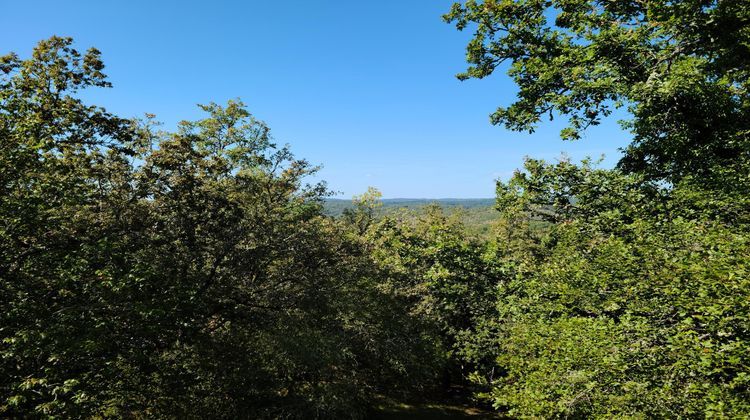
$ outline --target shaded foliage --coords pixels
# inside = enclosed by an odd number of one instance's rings
[[[27,61],[11,55],[2,58],[0,109],[1,144],[0,255],[0,338],[0,413],[11,416],[118,417],[356,417],[362,415],[374,392],[395,393],[430,386],[432,342],[420,339],[418,322],[399,310],[399,297],[378,290],[378,271],[348,227],[323,216],[321,202],[326,193],[324,185],[304,185],[304,178],[316,169],[273,143],[268,126],[254,118],[239,101],[201,106],[206,118],[181,124],[176,132],[160,132],[151,115],[141,121],[123,120],[76,98],[76,91],[91,86],[108,86],[97,50],[81,55],[71,47],[71,39],[54,37],[39,44]]]
[[[377,189],[367,190],[336,218],[325,215],[326,185],[305,183],[316,168],[275,144],[267,126],[250,114],[240,101],[203,105],[204,119],[181,122],[174,132],[162,131],[152,114],[139,121],[123,119],[78,99],[82,88],[109,87],[97,49],[80,54],[66,37],[43,40],[27,60],[12,54],[0,57],[0,352],[0,415],[14,417],[363,418],[377,398],[423,395],[443,386],[462,385],[481,401],[517,417],[747,417],[750,412],[750,276],[750,172],[748,136],[748,3],[728,1],[471,0],[455,4],[446,19],[461,28],[477,28],[467,48],[469,67],[459,78],[486,77],[505,64],[520,87],[516,103],[493,114],[493,121],[515,130],[532,130],[544,115],[569,117],[563,137],[573,139],[619,107],[628,107],[633,139],[617,169],[600,169],[592,161],[548,163],[532,159],[508,181],[497,183],[497,211],[490,236],[476,234],[461,221],[474,218],[429,205],[416,212],[386,212]]]
[[[494,319],[479,325],[461,344],[472,361],[482,357],[494,360],[494,368],[480,365],[470,378],[485,390],[478,395],[513,415],[524,417],[712,417],[741,418],[750,414],[748,351],[750,344],[750,313],[747,277],[749,260],[748,162],[748,54],[750,30],[750,9],[747,2],[713,1],[485,0],[456,3],[444,18],[461,29],[476,28],[467,48],[468,70],[458,78],[484,78],[503,67],[520,87],[516,102],[497,110],[491,121],[515,130],[533,130],[544,116],[567,116],[570,124],[561,135],[571,140],[619,107],[627,107],[631,118],[623,124],[634,136],[616,170],[597,169],[589,160],[577,165],[564,160],[554,165],[532,159],[508,181],[497,183],[498,207],[502,215],[495,238],[493,263],[504,268],[497,280]]]

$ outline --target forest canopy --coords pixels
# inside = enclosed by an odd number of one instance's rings
[[[380,191],[370,188],[335,216],[325,212],[330,194],[325,184],[310,181],[317,168],[277,143],[268,127],[239,100],[198,106],[203,116],[166,131],[154,115],[128,120],[82,100],[85,89],[110,87],[99,50],[77,51],[71,38],[54,37],[41,41],[27,58],[11,53],[0,58],[0,415],[5,417],[122,418],[371,418],[379,401],[439,398],[457,390],[479,406],[511,417],[638,418],[708,417],[739,418],[750,416],[750,85],[750,3],[737,1],[471,0],[455,3],[444,19],[474,34],[467,47],[468,68],[459,78],[486,78],[505,68],[520,88],[515,102],[494,112],[491,121],[513,130],[533,130],[546,116],[569,118],[562,136],[573,140],[621,106],[629,112],[623,128],[633,135],[617,168],[603,168],[590,160],[549,162],[531,157],[508,181],[498,181],[494,217],[469,212],[469,217],[429,204],[411,212],[383,211]]]

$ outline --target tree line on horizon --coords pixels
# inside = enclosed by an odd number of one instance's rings
[[[485,0],[456,2],[444,19],[474,34],[467,46],[468,69],[459,78],[485,78],[504,68],[518,85],[517,101],[492,113],[491,122],[513,130],[532,130],[546,118],[568,118],[562,137],[574,140],[617,108],[626,108],[631,118],[621,124],[633,137],[617,167],[604,170],[591,161],[550,163],[530,157],[509,181],[497,183],[496,216],[491,231],[476,236],[459,217],[433,205],[409,214],[382,211],[379,192],[371,188],[335,217],[326,214],[327,187],[306,181],[316,168],[275,143],[268,126],[254,117],[240,100],[200,105],[205,117],[164,131],[153,115],[127,120],[80,99],[82,89],[109,86],[99,50],[76,51],[70,38],[54,37],[41,41],[27,59],[10,52],[0,60],[0,416],[27,418],[368,418],[378,398],[408,399],[439,395],[445,388],[459,385],[478,402],[508,416],[526,418],[742,418],[750,415],[750,27],[750,2],[724,0]]]

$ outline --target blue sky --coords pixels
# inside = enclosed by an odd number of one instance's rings
[[[13,50],[25,58],[38,40],[54,35],[73,36],[80,51],[94,46],[101,50],[113,88],[86,94],[93,102],[127,118],[153,112],[170,129],[177,121],[201,116],[194,104],[241,98],[258,118],[268,122],[278,143],[288,143],[297,156],[323,166],[319,176],[344,198],[363,192],[369,185],[379,188],[386,198],[494,197],[494,179],[507,179],[527,156],[553,160],[565,152],[575,159],[606,154],[605,166],[612,166],[628,138],[614,118],[591,130],[582,141],[566,142],[559,140],[560,122],[542,124],[534,134],[516,133],[490,125],[488,116],[497,106],[511,103],[517,90],[509,77],[500,72],[485,80],[459,81],[453,76],[464,69],[464,46],[471,33],[460,33],[440,19],[449,8],[452,0],[310,1],[79,1],[73,2],[0,0],[0,55]]]

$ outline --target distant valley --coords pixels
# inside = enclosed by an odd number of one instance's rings
[[[495,208],[495,199],[491,198],[463,199],[424,199],[397,198],[393,199],[382,199],[381,214],[403,213],[406,217],[418,217],[428,206],[436,204],[441,207],[446,215],[456,214],[468,232],[473,236],[486,238],[491,231],[492,223],[498,218],[499,214]],[[324,213],[333,217],[339,217],[345,210],[353,207],[352,201],[344,199],[326,199],[324,205]]]
[[[446,210],[453,209],[485,209],[489,210],[494,209],[495,198],[481,198],[459,199],[450,198],[438,199],[408,198],[395,198],[393,199],[382,199],[383,209],[387,211],[402,209],[414,210],[418,210],[431,204],[436,204]],[[334,216],[338,216],[342,214],[345,209],[353,207],[352,201],[347,199],[330,198],[325,200],[324,210],[327,215]]]

